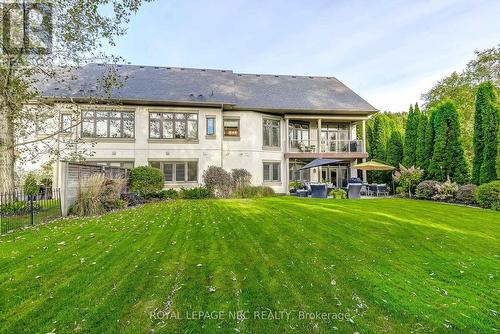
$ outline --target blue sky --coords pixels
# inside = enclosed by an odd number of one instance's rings
[[[335,76],[380,110],[403,111],[439,79],[455,70],[461,71],[467,62],[475,57],[473,51],[492,47],[500,42],[500,1],[473,0],[455,1],[347,1],[293,0],[283,1],[235,0],[213,1],[160,0],[143,6],[140,11],[130,22],[127,35],[118,39],[112,52],[120,55],[133,64],[224,69],[245,73],[260,73]]]

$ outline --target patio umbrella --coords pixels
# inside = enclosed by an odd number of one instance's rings
[[[388,171],[396,169],[397,168],[392,166],[373,160],[367,162],[358,164],[351,167],[354,169],[364,170],[369,171]]]
[[[308,169],[317,167],[329,165],[341,162],[343,160],[329,159],[316,159],[312,161],[304,166],[305,167],[300,168],[300,170]]]
[[[369,171],[391,171],[395,169],[396,169],[396,167],[389,165],[373,160],[364,163],[358,164],[352,167],[354,169],[364,170]],[[393,180],[392,183],[393,191],[395,191],[394,182]]]

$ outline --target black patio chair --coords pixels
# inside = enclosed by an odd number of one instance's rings
[[[314,198],[327,198],[327,188],[325,184],[312,184],[310,185],[311,189],[311,197]]]

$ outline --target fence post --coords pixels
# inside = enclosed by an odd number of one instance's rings
[[[30,217],[31,225],[34,225],[34,216],[33,203],[33,199],[34,195],[30,194],[29,196],[30,206]]]

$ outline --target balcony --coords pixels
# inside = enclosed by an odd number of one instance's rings
[[[334,158],[364,158],[368,156],[364,149],[362,140],[321,140],[318,146],[318,141],[313,139],[307,140],[303,140],[289,139],[289,150],[286,154],[287,157],[293,157],[316,158],[320,157],[327,158],[329,157]]]

